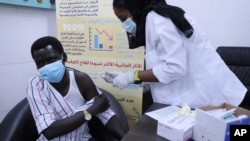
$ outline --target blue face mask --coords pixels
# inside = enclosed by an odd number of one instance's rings
[[[129,33],[135,34],[136,32],[136,24],[130,17],[128,18],[122,23],[122,27]]]
[[[57,83],[61,81],[65,72],[65,67],[62,62],[62,60],[58,60],[58,61],[48,64],[39,69],[38,70],[42,79],[46,80],[52,83]]]

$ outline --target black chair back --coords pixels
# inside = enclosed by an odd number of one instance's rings
[[[221,46],[217,48],[217,51],[221,57],[230,69],[238,78],[248,90],[244,100],[243,101],[239,106],[240,106],[246,109],[250,110],[250,47],[246,47],[228,46]]]
[[[28,100],[25,98],[19,102],[15,107],[11,109],[9,113],[5,116],[1,123],[0,128],[0,140],[3,141],[35,141],[38,137],[38,132],[36,127],[35,122],[31,113],[31,110],[29,106]]]
[[[221,46],[217,48],[217,51],[221,57],[228,66],[235,74],[239,79],[248,89],[249,91],[250,87],[250,47],[241,47],[225,46]]]

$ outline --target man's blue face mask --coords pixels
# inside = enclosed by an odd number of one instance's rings
[[[135,34],[136,32],[136,24],[130,17],[128,18],[122,23],[122,27],[129,33]]]
[[[65,71],[65,66],[63,65],[62,60],[58,60],[58,61],[48,64],[44,66],[39,69],[38,70],[42,79],[46,80],[52,83],[57,83],[61,81],[64,75]]]

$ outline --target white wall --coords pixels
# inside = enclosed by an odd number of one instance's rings
[[[212,43],[215,47],[226,45],[237,46],[250,46],[250,8],[249,10],[250,0],[167,0],[168,4],[176,5],[184,9],[188,13],[192,15],[205,31],[208,37]]]
[[[56,17],[54,10],[49,10],[34,8],[13,6],[0,4],[0,32],[1,30],[0,39],[0,122],[8,111],[18,102],[25,97],[25,93],[26,83],[29,77],[36,73],[36,69],[30,54],[30,47],[34,40],[42,36],[47,35],[56,36]],[[250,2],[249,0],[218,0],[220,1],[212,0],[168,0],[168,3],[182,7],[187,12],[191,14],[198,21],[205,31],[215,47],[223,45],[242,46],[250,46],[250,12],[249,8]]]
[[[35,8],[25,7],[21,7],[9,5],[0,4],[0,32],[1,30],[0,39],[0,122],[8,111],[18,102],[25,97],[25,92],[27,79],[32,75],[36,73],[36,69],[31,57],[30,52],[30,46],[35,40],[41,36],[48,35],[56,36],[56,19],[55,10],[48,10]]]

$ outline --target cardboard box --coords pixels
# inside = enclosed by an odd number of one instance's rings
[[[193,134],[193,139],[196,141],[229,141],[230,139],[230,125],[242,125],[249,124],[250,122],[250,111],[247,110],[242,108],[238,107],[225,103],[222,104],[218,106],[208,106],[204,107],[196,108],[195,118],[195,122]],[[237,117],[241,115],[246,115],[247,117],[231,121],[226,121],[222,119],[220,119],[212,115],[207,112],[206,111],[218,109],[221,109],[224,108],[228,110],[235,108],[236,109],[234,113],[235,116]]]
[[[195,119],[194,115],[186,114],[184,114],[180,112],[181,108],[176,106],[171,106],[156,110],[149,113],[145,113],[152,117],[156,119],[158,121],[157,130],[157,135],[158,135],[172,141],[185,141],[191,138],[192,138],[193,132],[193,128]]]

